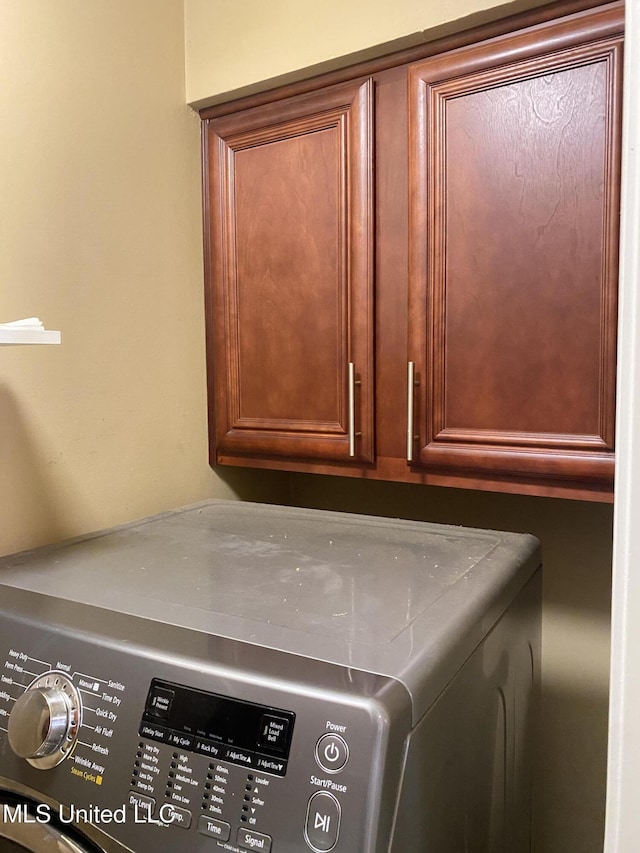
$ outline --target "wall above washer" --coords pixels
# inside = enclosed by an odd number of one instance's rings
[[[420,0],[352,0],[347,4],[338,0],[326,0],[321,4],[307,0],[275,0],[268,4],[255,0],[232,4],[207,0],[185,0],[186,94],[188,103],[198,109],[226,100],[351,64],[355,61],[381,55],[524,10],[545,4],[545,0],[445,0],[439,3],[425,3]]]

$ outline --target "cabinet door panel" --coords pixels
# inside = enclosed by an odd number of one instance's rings
[[[611,482],[613,474],[617,244],[620,38],[598,38],[598,19],[606,32],[611,20],[605,16],[570,30],[556,24],[501,40],[499,65],[491,42],[415,66],[410,70],[411,156],[410,359],[417,364],[416,409],[417,463],[432,467]]]
[[[373,451],[372,402],[372,301],[371,84],[367,82],[340,86],[206,123],[206,155],[208,159],[208,281],[209,352],[215,364],[211,397],[215,399],[215,442],[218,453],[316,458],[330,460],[371,459]],[[351,386],[349,363],[353,364]]]

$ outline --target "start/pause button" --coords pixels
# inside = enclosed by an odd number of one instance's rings
[[[311,796],[308,805],[305,829],[305,839],[309,847],[318,853],[326,853],[334,848],[338,840],[340,825],[341,811],[339,802],[333,795],[327,792],[317,792]]]

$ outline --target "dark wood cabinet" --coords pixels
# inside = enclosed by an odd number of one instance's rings
[[[203,111],[207,322],[212,462],[610,501],[613,488],[619,157],[623,4],[589,8],[574,2],[507,21],[352,69],[353,79],[333,85],[334,75]]]
[[[373,459],[373,308],[372,85],[370,80],[335,87],[206,123],[205,169],[207,201],[209,354],[213,363],[210,392],[214,399],[215,444],[218,462],[231,461],[234,454],[305,459],[366,460]]]
[[[409,441],[412,462],[428,468],[561,478],[612,484],[613,478],[619,159],[621,37],[616,33],[617,15],[609,10],[481,44],[415,65],[410,70],[410,265],[409,360],[415,363],[415,438]]]

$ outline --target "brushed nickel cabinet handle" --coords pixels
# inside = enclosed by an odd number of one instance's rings
[[[415,439],[414,432],[414,400],[415,374],[415,362],[408,361],[407,388],[407,461],[412,463],[413,459],[414,443]]]
[[[355,457],[355,440],[361,433],[355,431],[355,385],[361,385],[361,381],[355,379],[355,364],[349,361],[348,366],[348,422],[349,444],[349,457]]]

